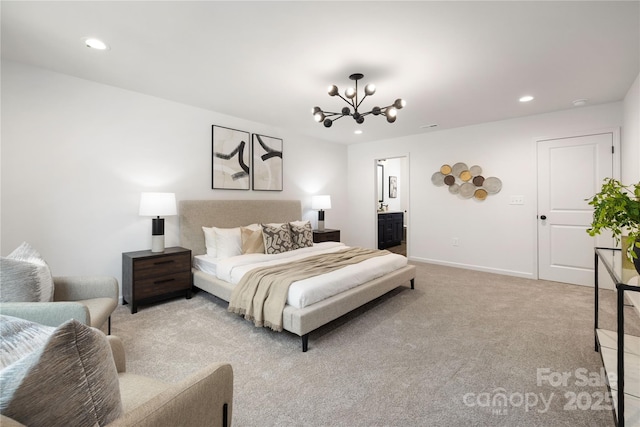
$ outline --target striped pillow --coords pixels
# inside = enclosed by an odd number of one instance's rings
[[[39,253],[27,243],[23,242],[19,247],[6,257],[2,257],[0,261],[0,266],[2,273],[0,276],[0,302],[49,302],[53,300],[53,294],[54,288],[53,279],[47,264]]]
[[[120,417],[123,413],[117,372],[110,346],[104,334],[98,330],[85,325],[75,320],[70,320],[55,329],[44,346],[0,371],[0,413],[26,425],[45,425],[51,427],[90,426],[103,426]]]

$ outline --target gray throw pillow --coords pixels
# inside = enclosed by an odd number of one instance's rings
[[[266,254],[276,254],[291,251],[293,247],[289,225],[287,222],[282,224],[262,224],[263,242]]]
[[[53,300],[53,295],[54,287],[52,275],[47,264],[39,253],[33,248],[28,243],[24,242],[9,255],[0,259],[0,268],[2,272],[0,276],[0,302],[49,302]]]
[[[11,316],[4,315],[0,315],[0,370],[43,347],[56,327],[47,326]]]
[[[117,371],[110,347],[105,335],[98,330],[85,325],[75,320],[70,320],[55,329],[44,347],[10,365],[0,372],[0,413],[26,425],[33,426],[63,427],[82,426],[103,426],[115,420],[123,414]]]

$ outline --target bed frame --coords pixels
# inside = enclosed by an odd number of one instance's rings
[[[193,256],[205,254],[206,250],[202,226],[211,227],[230,228],[243,226],[254,223],[279,223],[300,220],[302,215],[301,202],[296,200],[188,200],[179,202],[180,245],[191,250]],[[414,289],[415,266],[408,265],[400,269],[329,298],[304,308],[295,308],[286,304],[283,314],[283,329],[302,337],[302,351],[306,352],[308,348],[308,338],[310,332],[377,298],[402,285],[408,283]],[[193,269],[193,285],[228,302],[233,288],[231,284],[195,269]]]

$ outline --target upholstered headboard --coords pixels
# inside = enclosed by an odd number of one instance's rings
[[[297,200],[184,200],[179,202],[180,242],[181,246],[192,250],[192,256],[206,254],[204,235],[202,227],[211,227],[230,228],[244,226],[255,223],[279,223],[300,220],[302,216],[301,202]]]

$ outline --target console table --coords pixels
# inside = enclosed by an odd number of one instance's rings
[[[594,321],[595,343],[595,351],[599,351],[608,378],[610,373],[618,381],[612,381],[607,385],[612,397],[614,421],[618,427],[630,426],[637,426],[640,419],[640,337],[635,336],[624,333],[624,291],[640,292],[640,286],[635,286],[628,283],[623,283],[613,269],[610,261],[616,254],[624,256],[620,249],[606,248],[596,248],[594,260],[595,287],[595,312]],[[599,289],[598,279],[600,262],[604,266],[615,284],[617,295],[617,332],[598,328]]]

